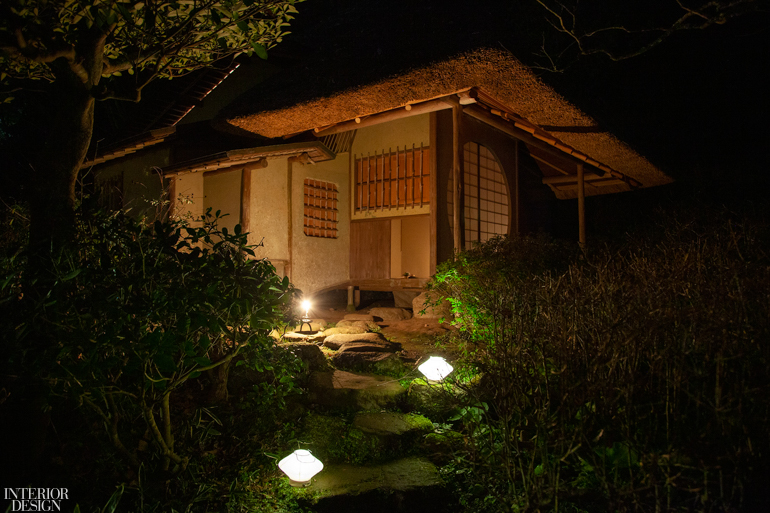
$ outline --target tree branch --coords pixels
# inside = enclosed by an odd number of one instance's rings
[[[730,19],[758,10],[762,0],[709,0],[696,7],[688,7],[680,0],[673,0],[683,12],[679,18],[666,25],[649,28],[632,29],[622,25],[607,26],[583,32],[578,29],[578,14],[561,3],[555,8],[548,4],[546,0],[535,0],[546,12],[546,21],[558,33],[565,35],[576,49],[578,56],[603,55],[613,61],[621,61],[638,56],[661,44],[676,32],[687,30],[704,30],[716,24],[723,24]],[[637,45],[632,50],[622,51],[613,48],[607,43],[596,39],[607,34],[622,34],[628,36],[652,35],[657,34],[653,39]],[[563,71],[564,67],[557,66],[556,61],[543,45],[540,55],[548,59],[548,66],[538,68],[553,71]]]

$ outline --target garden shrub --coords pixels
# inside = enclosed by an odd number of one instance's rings
[[[218,400],[226,399],[228,365],[237,356],[237,363],[264,375],[249,406],[266,414],[282,405],[284,398],[295,390],[293,377],[301,368],[301,362],[289,352],[277,349],[269,332],[285,318],[295,294],[287,278],[279,278],[269,261],[256,258],[239,226],[232,232],[218,226],[219,213],[208,212],[194,224],[174,220],[146,225],[122,213],[79,214],[76,241],[52,259],[52,268],[36,269],[26,263],[25,252],[4,250],[0,283],[3,375],[17,377],[5,384],[19,399],[31,394],[43,400],[42,408],[58,407],[85,414],[81,428],[96,429],[89,442],[88,433],[80,433],[80,443],[101,454],[81,453],[81,465],[94,464],[93,458],[109,461],[110,473],[95,478],[128,482],[131,488],[141,487],[140,475],[149,480],[182,473],[201,450],[206,439],[220,434],[210,415],[201,415],[200,406],[212,400],[200,393],[204,388]],[[203,377],[200,387],[189,387],[189,381]],[[98,440],[109,443],[98,449]]]
[[[498,238],[458,255],[455,261],[442,265],[432,286],[452,302],[464,364],[482,372],[487,385],[483,403],[469,404],[458,417],[471,441],[452,469],[471,484],[464,487],[466,505],[487,510],[574,507],[591,510],[681,510],[741,507],[754,478],[767,475],[770,411],[767,365],[770,361],[770,266],[767,225],[753,219],[712,212],[701,216],[668,216],[664,224],[643,239],[630,240],[621,247],[579,252],[541,238]]]

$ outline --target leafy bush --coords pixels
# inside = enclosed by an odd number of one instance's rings
[[[195,392],[187,383],[207,373],[213,394],[219,399],[226,398],[228,369],[233,358],[265,376],[260,384],[261,400],[251,406],[265,410],[279,406],[294,386],[292,378],[302,364],[287,351],[277,349],[268,334],[274,326],[282,322],[295,293],[287,278],[279,279],[269,261],[256,259],[238,225],[232,233],[218,226],[219,213],[208,212],[195,226],[178,221],[158,222],[148,227],[121,213],[79,216],[76,242],[55,259],[52,269],[31,269],[22,252],[4,255],[1,284],[4,374],[20,377],[12,384],[15,394],[24,397],[24,386],[31,383],[37,391],[44,387],[47,404],[79,405],[102,425],[116,457],[110,464],[123,469],[120,476],[138,487],[137,475],[180,473],[187,467],[191,456],[197,454],[206,437],[218,435],[213,417],[190,403],[189,396]],[[174,404],[183,389],[185,398]]]
[[[433,286],[452,301],[466,364],[483,372],[476,405],[466,408],[462,419],[473,442],[459,467],[475,470],[462,475],[481,487],[465,486],[467,503],[490,511],[493,503],[503,508],[557,508],[566,502],[583,509],[704,509],[740,506],[753,476],[765,471],[770,444],[765,432],[770,418],[770,387],[765,373],[770,357],[768,230],[763,223],[710,214],[685,220],[670,215],[661,229],[622,247],[579,254],[542,239],[496,239],[464,253],[440,268]]]

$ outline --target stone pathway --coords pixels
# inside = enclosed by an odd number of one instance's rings
[[[403,321],[411,318],[411,312],[398,308],[375,308],[367,314],[348,314],[336,327],[314,333],[295,333],[282,337],[291,350],[310,365],[311,372],[308,383],[310,408],[315,412],[306,420],[316,425],[306,427],[317,437],[321,431],[326,440],[316,442],[316,455],[324,462],[324,469],[305,490],[312,496],[309,507],[315,512],[413,512],[438,511],[446,501],[446,493],[437,468],[430,458],[433,447],[425,441],[433,432],[433,423],[419,414],[405,413],[415,402],[408,399],[409,392],[393,375],[405,375],[413,366],[405,365],[398,353],[403,354],[401,344],[392,342],[378,332],[376,320]],[[354,454],[339,454],[345,450],[351,451],[368,450],[374,460],[353,465]],[[326,366],[318,357],[323,357],[332,365]],[[319,427],[322,422],[328,422],[329,429]]]

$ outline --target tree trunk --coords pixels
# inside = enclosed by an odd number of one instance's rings
[[[30,240],[33,258],[42,256],[47,259],[51,252],[61,249],[71,237],[74,229],[75,189],[79,170],[90,144],[93,126],[95,100],[81,84],[79,88],[68,86],[61,87],[56,96],[58,109],[50,121],[48,136],[39,155],[35,160],[34,173],[34,186],[30,200],[31,214]]]
[[[209,377],[212,385],[211,398],[212,402],[217,403],[224,403],[228,401],[229,397],[228,388],[229,374],[232,360],[230,360],[209,371]]]
[[[80,168],[88,150],[93,132],[95,99],[92,93],[98,85],[103,68],[103,57],[106,34],[95,28],[78,43],[76,57],[70,61],[62,57],[53,62],[50,66],[56,79],[53,85],[54,110],[47,126],[48,133],[38,157],[34,159],[34,185],[30,199],[31,215],[30,237],[31,255],[30,263],[41,259],[44,264],[71,239],[74,229],[74,213],[76,204],[75,189]]]

